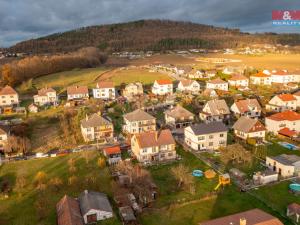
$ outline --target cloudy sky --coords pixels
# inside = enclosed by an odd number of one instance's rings
[[[124,22],[142,19],[162,19],[181,20],[227,27],[239,28],[243,31],[254,32],[263,32],[267,31],[280,32],[300,32],[300,26],[296,27],[284,27],[272,26],[271,19],[271,14],[272,10],[300,10],[300,0],[0,0],[0,47],[9,46],[20,41],[38,37],[56,32],[59,32],[84,26]]]

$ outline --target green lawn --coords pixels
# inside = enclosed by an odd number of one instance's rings
[[[102,73],[104,73],[108,69],[101,67],[97,68],[81,69],[77,69],[70,71],[62,72],[48,75],[39,77],[39,78],[33,80],[33,85],[38,89],[42,88],[46,86],[55,88],[57,90],[61,91],[65,90],[67,86],[76,85],[87,85],[90,87],[94,87],[95,85],[95,79],[99,77]]]

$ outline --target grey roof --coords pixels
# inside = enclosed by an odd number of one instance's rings
[[[200,135],[214,133],[224,132],[228,130],[226,126],[221,122],[212,122],[210,123],[205,123],[197,124],[190,126],[195,135]]]
[[[276,156],[272,156],[268,157],[282,164],[292,166],[290,165],[294,165],[294,163],[300,162],[300,157],[296,155],[292,155],[283,154]]]
[[[230,112],[229,108],[226,103],[224,99],[214,99],[216,100],[211,100],[207,102],[207,104],[209,107],[211,111],[210,115],[230,114]]]
[[[181,106],[179,105],[177,105],[177,106],[173,108],[166,111],[165,110],[165,114],[171,117],[180,119],[180,118],[184,117],[185,118],[194,117],[194,114],[189,111]]]
[[[138,121],[147,120],[151,120],[155,119],[155,118],[141,109],[138,109],[134,111],[126,114],[124,116],[125,119],[129,121]]]
[[[98,192],[84,190],[86,191],[82,192],[79,196],[79,199],[80,207],[82,215],[84,215],[89,211],[92,209],[104,211],[113,213],[112,208],[106,194]]]
[[[120,215],[125,222],[134,221],[136,220],[136,218],[132,209],[130,206],[123,206],[125,207],[120,207],[119,210]]]
[[[105,125],[110,125],[111,123],[110,121],[102,117],[96,113],[93,114],[89,117],[82,120],[81,119],[81,123],[82,127],[86,128],[91,127],[95,127]]]

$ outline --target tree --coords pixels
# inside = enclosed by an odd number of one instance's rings
[[[59,191],[60,188],[63,183],[62,179],[59,178],[59,177],[55,177],[51,179],[50,179],[49,183],[51,187],[53,187],[56,192]]]
[[[77,184],[79,180],[77,176],[73,175],[72,176],[68,178],[68,183],[70,186],[75,185]]]
[[[101,169],[105,167],[106,163],[106,161],[104,157],[100,157],[97,162],[99,168]]]
[[[93,158],[94,160],[95,154],[95,153],[96,152],[92,151],[87,150],[89,151],[84,151],[82,155],[86,162],[86,164],[90,164],[89,163]]]
[[[72,158],[68,160],[69,170],[70,173],[74,173],[78,170],[77,169],[75,165],[75,161],[76,163],[75,159]]]
[[[251,152],[246,150],[244,147],[239,144],[232,144],[234,145],[230,145],[223,149],[221,149],[221,161],[226,165],[228,165],[230,163],[245,164],[249,164],[249,166],[252,162],[252,156]]]
[[[25,170],[18,170],[16,178],[16,184],[15,186],[17,190],[19,190],[24,188],[27,182],[26,179],[26,175],[24,171]]]
[[[192,194],[196,193],[195,192],[194,178],[193,177],[189,172],[189,171],[188,167],[187,167],[182,164],[177,165],[179,166],[173,167],[171,168],[171,172],[177,181],[178,183],[178,188],[182,188],[182,189],[191,193]]]
[[[41,171],[39,171],[36,175],[34,179],[34,180],[36,183],[37,189],[43,190],[45,189],[46,185],[47,176],[45,172]]]

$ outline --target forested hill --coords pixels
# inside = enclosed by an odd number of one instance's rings
[[[155,50],[159,51],[164,50],[178,49],[199,48],[215,49],[241,47],[251,44],[279,44],[300,45],[300,34],[253,34],[243,33],[236,29],[230,29],[198,24],[187,22],[180,22],[164,20],[141,20],[133,22],[119,24],[105,25],[86,27],[75,30],[59,33],[36,39],[20,42],[8,50],[15,52],[38,53],[47,53],[68,52],[76,50],[83,47],[93,46],[109,52],[122,51]]]

